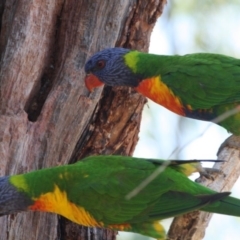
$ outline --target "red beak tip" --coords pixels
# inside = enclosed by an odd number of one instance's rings
[[[103,84],[97,77],[92,74],[90,74],[86,76],[85,79],[85,84],[86,88],[90,91],[88,92],[93,92],[93,89],[99,87],[103,85]]]

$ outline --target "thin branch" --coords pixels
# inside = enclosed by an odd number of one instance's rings
[[[198,139],[203,136],[208,129],[213,125],[209,124],[201,133],[196,135],[186,142],[181,146],[180,147],[176,147],[172,152],[169,157],[169,159],[176,153],[178,153],[182,151],[185,148],[191,143],[195,140]],[[219,116],[215,118],[210,122],[212,122],[217,124],[231,116],[232,116],[240,112],[240,105],[237,105],[236,107],[225,112]]]
[[[125,198],[128,200],[129,200],[135,196],[141,191],[151,182],[166,169],[166,167],[172,162],[170,161],[165,161],[162,165],[155,170],[152,174],[143,181],[134,189],[129,193],[127,194]]]

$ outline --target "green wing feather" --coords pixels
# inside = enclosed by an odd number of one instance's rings
[[[146,78],[160,75],[163,82],[172,90],[175,95],[179,97],[184,105],[190,104],[193,109],[208,109],[214,106],[224,104],[240,101],[240,60],[235,58],[217,54],[200,53],[181,56],[163,56],[151,54],[139,53],[139,57],[137,59],[137,73],[141,74]]]
[[[215,192],[211,190],[193,182],[187,178],[182,163],[177,165],[177,161],[173,161],[162,173],[134,197],[126,201],[126,196],[166,161],[160,160],[148,160],[119,156],[98,156],[96,157],[90,157],[73,165],[63,166],[33,172],[23,175],[27,186],[25,190],[30,189],[27,193],[32,198],[36,199],[41,195],[54,190],[56,184],[61,190],[67,194],[68,200],[76,205],[85,209],[99,222],[103,222],[106,226],[114,224],[127,223],[134,223],[158,220],[194,210],[204,206],[211,201],[216,201]],[[202,195],[206,195],[203,199]]]
[[[186,175],[190,174],[183,166],[183,162],[173,161],[166,167],[165,161],[148,159],[149,160],[120,156],[93,156],[85,159],[75,164],[34,171],[29,173],[10,177],[10,183],[20,191],[27,195],[32,200],[38,200],[40,196],[45,196],[49,193],[53,193],[56,186],[66,195],[71,206],[73,204],[79,208],[82,208],[91,215],[98,224],[95,225],[126,231],[137,232],[161,239],[165,237],[165,230],[155,221],[171,217],[195,210],[200,209],[211,212],[240,216],[240,200],[226,196],[230,193],[217,193],[188,179]],[[165,167],[164,171],[160,174],[133,198],[127,201],[126,196],[159,167]],[[57,197],[61,201],[57,194],[48,199],[51,206],[51,200],[53,197],[55,205]],[[193,166],[191,162],[187,162],[191,169]],[[65,216],[63,211],[55,211],[60,213]],[[13,206],[18,206],[14,202]],[[4,194],[6,189],[4,185]],[[31,200],[28,204],[32,204]]]
[[[91,157],[91,161],[87,161],[87,166],[84,168],[86,173],[87,177],[79,182],[73,180],[70,182],[75,182],[68,191],[69,200],[83,207],[91,213],[98,221],[102,221],[106,226],[110,224],[129,223],[127,222],[136,223],[146,221],[151,221],[173,216],[194,210],[206,205],[206,200],[198,196],[198,192],[204,192],[207,196],[209,193],[209,202],[214,192],[210,190],[194,183],[185,176],[182,172],[178,171],[180,167],[174,162],[174,165],[169,167],[145,188],[129,201],[125,200],[126,195],[130,192],[149,176],[156,168],[156,166],[160,166],[165,161],[161,161],[152,163],[141,159],[131,158],[116,156],[98,156],[97,158]],[[77,163],[80,165],[85,163],[85,161]],[[79,198],[82,194],[85,197]],[[76,170],[76,179],[78,177]],[[181,189],[185,193],[181,193]],[[111,165],[111,168],[107,167]]]

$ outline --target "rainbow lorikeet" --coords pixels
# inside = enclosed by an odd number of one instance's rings
[[[86,86],[90,92],[94,88],[104,84],[112,86],[125,86],[134,87],[136,90],[152,100],[179,115],[200,120],[211,121],[217,117],[237,107],[240,103],[240,60],[235,58],[218,54],[200,53],[184,55],[185,56],[169,56],[149,54],[122,48],[110,48],[99,52],[92,56],[87,62],[85,66],[85,72],[88,74],[85,79]],[[240,113],[237,113],[217,123],[236,135],[240,135]]]
[[[0,178],[0,216],[9,214],[20,211],[25,211],[29,210],[50,212],[59,214],[78,224],[94,227],[102,227],[116,230],[134,232],[160,239],[165,239],[165,231],[159,222],[159,220],[179,215],[199,209],[205,211],[236,216],[240,216],[240,199],[234,198],[229,196],[230,192],[219,193],[192,181],[186,177],[192,172],[197,171],[199,163],[195,161],[169,161],[168,167],[165,160],[144,159],[120,156],[93,156],[84,159],[74,164],[49,168],[18,175],[3,177]],[[143,189],[130,199],[125,197],[156,170],[160,166],[165,166],[165,170]]]

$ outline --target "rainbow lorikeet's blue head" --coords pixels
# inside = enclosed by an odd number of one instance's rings
[[[119,48],[108,48],[93,55],[87,62],[85,66],[85,72],[88,74],[85,79],[85,84],[89,91],[92,91],[96,87],[100,86],[104,84],[111,86],[123,86],[136,87],[138,84],[141,78],[139,75],[133,73],[133,72],[126,64],[125,59],[125,55],[131,51],[129,49]]]
[[[21,191],[17,192],[14,186],[12,186],[9,182],[9,177],[0,177],[0,216],[6,215],[7,214],[11,214],[20,211],[26,211],[28,206],[32,204],[33,202],[25,193]]]

